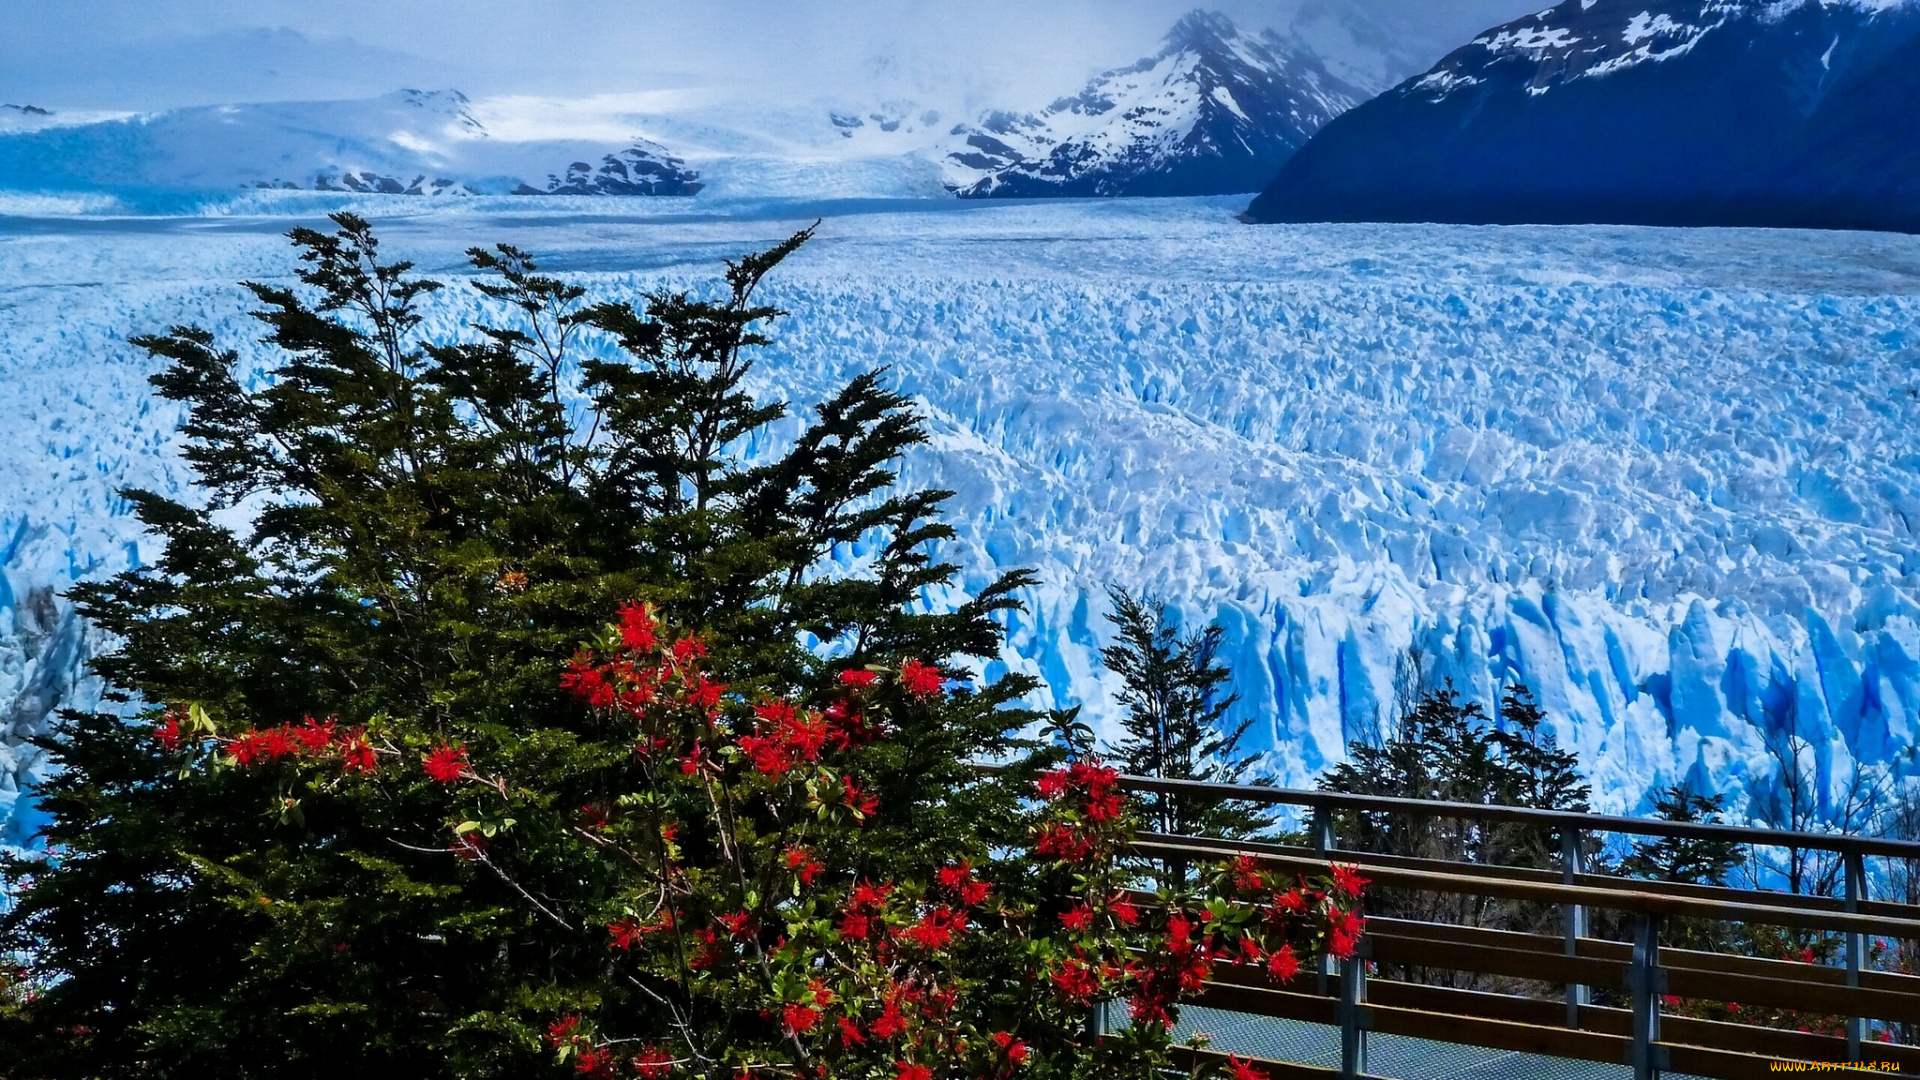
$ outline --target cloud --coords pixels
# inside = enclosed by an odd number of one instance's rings
[[[145,109],[224,101],[364,96],[408,86],[455,87],[473,94],[585,95],[696,88],[773,102],[838,96],[883,94],[963,107],[1036,104],[1077,87],[1090,75],[1146,55],[1192,0],[972,0],[709,0],[697,4],[644,0],[333,0],[321,6],[301,0],[178,0],[67,0],[10,12],[0,51],[0,99],[67,107]],[[1539,0],[1312,0],[1343,4],[1416,40],[1425,64],[1484,27],[1530,11]],[[1247,27],[1285,26],[1305,0],[1229,0],[1214,4]]]

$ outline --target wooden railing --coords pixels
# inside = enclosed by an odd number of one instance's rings
[[[1366,1077],[1368,1036],[1377,1033],[1630,1066],[1636,1080],[1656,1080],[1663,1071],[1732,1080],[1782,1076],[1778,1063],[1891,1063],[1900,1075],[1920,1076],[1920,1047],[1870,1040],[1876,1021],[1920,1029],[1920,978],[1869,969],[1868,945],[1875,941],[1920,941],[1920,906],[1869,899],[1865,859],[1920,860],[1920,843],[1502,807],[1130,777],[1121,782],[1130,790],[1305,807],[1312,811],[1311,847],[1154,834],[1138,838],[1134,854],[1181,865],[1246,855],[1277,868],[1311,874],[1323,871],[1329,859],[1364,867],[1374,882],[1405,892],[1518,901],[1561,910],[1563,933],[1551,935],[1372,917],[1357,956],[1323,973],[1310,990],[1276,989],[1257,973],[1222,964],[1198,1004],[1240,1013],[1338,1026],[1342,1063],[1337,1071],[1278,1061],[1261,1062],[1274,1077]],[[1745,845],[1831,852],[1844,861],[1844,895],[1828,897],[1628,879],[1589,872],[1582,859],[1590,836],[1598,833],[1719,840]],[[1339,812],[1524,824],[1552,829],[1561,836],[1562,867],[1556,872],[1340,850],[1334,824]],[[1680,917],[1841,935],[1842,967],[1663,947],[1662,927]],[[1661,998],[1668,996],[1847,1017],[1845,1038],[1757,1025],[1665,1016]],[[1566,987],[1564,1001],[1386,979],[1377,974],[1380,965],[1481,975]],[[1629,941],[1590,937],[1589,913],[1614,912]],[[1603,988],[1628,1007],[1594,1005],[1594,988]]]

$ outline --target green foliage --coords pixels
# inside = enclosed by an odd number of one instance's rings
[[[1744,847],[1730,841],[1676,837],[1661,837],[1634,844],[1632,853],[1621,861],[1619,871],[1628,876],[1670,882],[1718,886],[1726,886],[1729,873],[1745,859]],[[1655,810],[1660,820],[1679,823],[1723,824],[1724,796],[1699,794],[1684,784],[1678,784],[1655,797]]]
[[[583,860],[558,824],[564,813],[632,788],[629,736],[555,691],[565,660],[619,602],[644,597],[670,622],[704,630],[714,672],[744,694],[811,695],[832,677],[808,639],[842,650],[841,665],[990,656],[1024,573],[1005,576],[954,613],[924,612],[915,600],[954,571],[927,553],[951,532],[935,518],[945,492],[894,492],[891,461],[926,437],[908,402],[867,373],[820,405],[795,442],[757,465],[740,460],[738,445],[786,412],[744,391],[762,325],[780,313],[754,299],[762,279],[810,235],[730,264],[718,298],[652,293],[639,304],[595,302],[512,247],[470,253],[496,320],[453,342],[423,335],[424,307],[440,286],[383,257],[367,223],[338,214],[334,232],[296,231],[301,287],[249,284],[277,362],[256,387],[242,383],[236,354],[196,327],[135,339],[168,365],[153,381],[162,397],[185,404],[186,455],[201,483],[192,502],[125,493],[165,549],[152,566],[74,591],[83,613],[122,644],[94,666],[138,718],[69,713],[44,745],[60,768],[43,792],[51,857],[9,864],[20,901],[0,922],[0,947],[32,961],[31,1004],[9,1011],[0,1054],[13,1076],[534,1076],[552,1067],[540,1033],[556,1010],[638,1009],[639,990],[609,976],[605,934],[585,917],[610,902],[617,876],[608,858]],[[909,854],[1020,840],[1010,782],[975,777],[967,760],[1011,751],[1028,714],[1008,706],[1032,685],[1013,676],[903,721],[874,832]],[[225,747],[310,716],[365,735],[374,771],[180,759],[179,740],[213,736]],[[454,743],[517,785],[511,809],[472,795],[454,800],[418,768],[423,754]],[[876,551],[870,574],[846,578],[812,572],[833,546],[858,540]],[[588,337],[611,359],[576,360]]]
[[[1576,755],[1559,749],[1529,691],[1513,686],[1503,694],[1499,725],[1475,702],[1462,700],[1450,684],[1421,694],[1399,721],[1398,729],[1379,745],[1359,741],[1349,745],[1349,760],[1322,775],[1321,790],[1439,802],[1516,806],[1582,812],[1589,810],[1590,786],[1578,775]],[[1341,841],[1362,850],[1440,860],[1538,868],[1559,867],[1562,840],[1555,831],[1535,826],[1484,823],[1412,814],[1345,813],[1336,815]],[[1479,897],[1451,896],[1381,889],[1374,905],[1383,915],[1544,932],[1556,916],[1548,909]],[[1416,972],[1412,976],[1475,988],[1487,985],[1483,978]]]
[[[301,288],[250,285],[278,361],[255,388],[241,382],[237,354],[191,326],[135,340],[167,363],[154,385],[185,408],[186,455],[201,481],[192,502],[125,493],[165,549],[153,565],[74,591],[82,611],[121,644],[94,664],[127,714],[67,713],[45,747],[60,769],[42,791],[48,853],[5,863],[17,903],[0,918],[0,950],[27,963],[0,973],[0,1055],[11,1077],[699,1077],[837,1075],[859,1078],[1159,1076],[1169,1063],[1169,1020],[1218,962],[1264,965],[1284,982],[1319,947],[1348,956],[1358,945],[1363,879],[1341,868],[1312,890],[1244,861],[1136,908],[1117,858],[1138,818],[1071,712],[1039,715],[1017,707],[1032,679],[965,686],[970,661],[994,656],[1024,573],[1007,574],[951,613],[918,602],[955,572],[931,556],[944,491],[896,491],[891,463],[927,437],[907,401],[865,373],[819,405],[793,442],[749,463],[741,452],[787,410],[744,389],[771,309],[753,299],[762,279],[811,234],[730,264],[717,300],[673,292],[599,303],[510,246],[469,252],[497,321],[455,341],[422,334],[435,284],[384,260],[366,222],[342,213],[333,233],[295,230]],[[1214,636],[1173,645],[1184,715],[1213,724]],[[1089,1016],[1123,997],[1139,1022],[1095,1044]],[[835,547],[858,542],[874,555],[852,576],[824,563]],[[1042,721],[1063,748],[1015,736]],[[1230,757],[1237,736],[1194,745]]]
[[[1127,737],[1111,748],[1112,759],[1127,773],[1158,778],[1218,783],[1244,783],[1257,758],[1239,755],[1239,745],[1252,720],[1231,724],[1227,717],[1238,697],[1225,691],[1232,674],[1217,658],[1224,632],[1216,624],[1182,635],[1163,601],[1114,587],[1108,589],[1113,608],[1108,618],[1117,627],[1117,641],[1100,652],[1106,667],[1123,681],[1119,701],[1128,710],[1122,722]],[[1147,798],[1149,828],[1164,834],[1242,838],[1258,834],[1271,824],[1260,807],[1184,794],[1154,794]],[[1174,866],[1163,884],[1178,885],[1181,871]]]

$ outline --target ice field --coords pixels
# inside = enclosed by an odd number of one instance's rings
[[[958,202],[490,199],[440,201],[257,196],[178,217],[102,217],[84,200],[0,201],[0,460],[0,783],[12,841],[31,828],[31,810],[10,803],[38,765],[22,742],[58,701],[85,705],[95,691],[75,679],[90,642],[57,592],[150,554],[116,487],[181,488],[171,408],[149,398],[150,361],[125,338],[187,321],[246,349],[256,337],[237,280],[291,278],[284,230],[344,204],[377,219],[389,253],[449,281],[463,273],[462,248],[511,241],[608,296],[713,280],[719,262],[825,215],[819,237],[779,271],[769,296],[790,312],[757,369],[758,389],[805,405],[860,370],[884,364],[927,414],[935,442],[905,463],[906,482],[950,488],[967,588],[1005,567],[1033,566],[1043,578],[998,664],[1043,675],[1056,701],[1113,716],[1099,657],[1108,582],[1161,593],[1191,621],[1218,620],[1267,771],[1302,785],[1391,713],[1404,656],[1484,700],[1507,678],[1528,682],[1591,774],[1602,809],[1642,811],[1649,791],[1687,777],[1740,803],[1771,774],[1764,733],[1795,729],[1814,743],[1823,776],[1838,785],[1859,765],[1908,774],[1920,713],[1920,238],[1868,234],[1398,226],[1244,226],[1233,219],[1245,199],[979,205]],[[453,334],[479,311],[471,289],[440,293],[430,328]]]

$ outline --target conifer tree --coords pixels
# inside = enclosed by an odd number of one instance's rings
[[[1530,808],[1580,813],[1590,812],[1591,785],[1579,774],[1577,755],[1559,748],[1554,734],[1544,726],[1545,716],[1527,687],[1510,683],[1501,700],[1500,724],[1487,734],[1504,772],[1491,801]],[[1545,869],[1557,866],[1563,857],[1562,839],[1554,830],[1535,827],[1510,826],[1497,830],[1498,857],[1503,864]]]
[[[256,389],[240,381],[238,354],[193,326],[135,340],[167,365],[153,381],[161,396],[186,406],[184,455],[199,479],[190,498],[124,493],[165,549],[154,564],[73,591],[82,612],[121,644],[93,665],[135,721],[113,713],[68,713],[42,745],[59,766],[41,793],[50,857],[8,861],[17,904],[0,919],[0,948],[32,965],[31,1006],[7,1012],[0,1055],[10,1076],[533,1076],[551,1068],[543,1025],[561,1007],[646,1013],[645,989],[607,978],[606,936],[582,921],[609,897],[614,867],[581,854],[566,815],[630,788],[637,764],[629,740],[555,689],[568,657],[620,603],[641,598],[672,624],[702,628],[710,670],[745,693],[816,694],[846,665],[990,656],[1002,633],[992,618],[1030,578],[1010,573],[950,614],[924,611],[916,600],[955,571],[927,551],[952,532],[936,518],[947,492],[892,490],[891,462],[926,437],[907,400],[862,374],[819,405],[794,443],[757,464],[740,458],[740,442],[787,412],[745,390],[763,325],[780,313],[755,299],[761,281],[811,233],[730,264],[716,300],[671,291],[597,304],[511,246],[469,252],[496,322],[451,342],[426,335],[425,307],[443,286],[384,256],[367,222],[341,213],[333,231],[295,230],[300,286],[248,284],[278,363]],[[1009,735],[1033,717],[1008,705],[1033,685],[1016,676],[902,715],[867,838],[879,859],[944,860],[988,842],[1017,844],[1012,783],[978,777],[965,763],[1016,748]],[[539,811],[514,822],[474,800],[474,819],[447,831],[445,779],[466,776],[468,758],[540,783],[508,794]],[[881,538],[872,572],[851,578],[808,573],[835,544]],[[273,765],[317,746],[342,763],[324,779]],[[181,766],[181,746],[219,734],[228,756],[205,769]],[[596,335],[618,359],[578,360],[577,341]]]
[[[1127,737],[1112,747],[1113,758],[1127,774],[1216,783],[1243,783],[1257,758],[1239,754],[1239,746],[1252,721],[1231,722],[1227,716],[1239,698],[1226,690],[1232,672],[1217,659],[1224,632],[1216,624],[1182,635],[1163,601],[1115,587],[1108,589],[1113,609],[1108,617],[1118,630],[1116,643],[1101,650],[1104,664],[1123,681],[1119,702],[1128,710],[1121,723]],[[1271,823],[1258,806],[1188,795],[1159,794],[1149,797],[1150,828],[1166,834],[1236,838],[1255,835]],[[1177,886],[1182,876],[1176,867],[1164,883]]]
[[[1661,837],[1636,843],[1631,854],[1621,860],[1619,871],[1628,876],[1669,882],[1719,886],[1725,886],[1729,874],[1745,857],[1741,846],[1730,841],[1679,837]],[[1655,797],[1655,811],[1660,820],[1679,823],[1723,824],[1725,796],[1700,794],[1684,783],[1675,785]]]
[[[1357,740],[1348,747],[1348,759],[1321,776],[1321,790],[1432,801],[1585,812],[1589,809],[1590,787],[1579,774],[1577,756],[1558,747],[1531,692],[1513,684],[1503,693],[1499,724],[1476,702],[1462,699],[1451,683],[1419,694],[1393,733],[1378,746]],[[1343,842],[1363,850],[1441,860],[1539,868],[1557,867],[1562,856],[1560,838],[1554,830],[1518,825],[1498,825],[1427,815],[1360,813],[1335,816]],[[1376,899],[1382,913],[1470,925],[1535,930],[1553,914],[1545,910],[1486,898],[1410,893],[1386,889]],[[1413,975],[1471,988],[1487,984],[1477,976],[1417,972]]]

